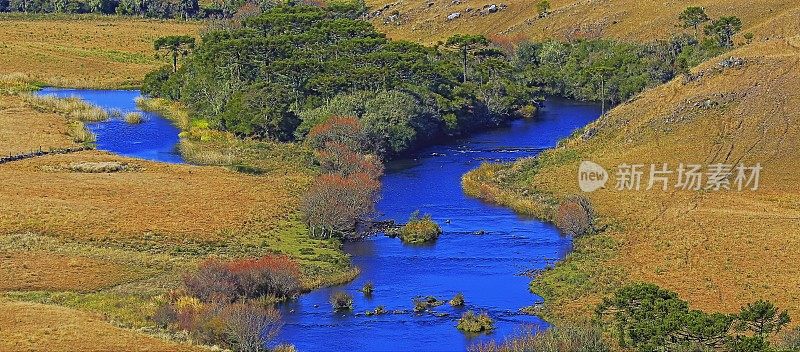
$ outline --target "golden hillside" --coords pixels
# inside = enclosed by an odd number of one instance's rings
[[[800,3],[793,0],[762,0],[755,4],[746,1],[710,0],[681,1],[677,0],[653,1],[629,0],[550,0],[551,10],[546,17],[540,18],[535,5],[537,1],[525,0],[367,0],[373,16],[377,10],[381,12],[371,20],[382,31],[388,33],[390,37],[432,43],[446,38],[455,33],[477,33],[489,35],[517,35],[533,39],[551,38],[606,37],[642,41],[668,37],[675,32],[679,13],[689,6],[703,6],[711,18],[734,15],[740,17],[744,24],[743,33],[752,32],[759,38],[784,36],[800,31]],[[493,4],[497,5],[500,10],[491,14],[482,10]],[[451,21],[446,18],[453,13],[460,13],[460,17]]]
[[[789,310],[793,317],[800,317],[800,219],[800,175],[796,172],[800,161],[800,110],[800,38],[777,39],[746,46],[695,68],[690,78],[681,77],[641,94],[633,101],[619,106],[556,149],[545,153],[540,163],[529,159],[505,166],[485,165],[464,178],[464,186],[472,194],[513,207],[522,213],[541,214],[553,210],[542,207],[543,201],[575,194],[587,194],[609,229],[597,238],[584,238],[576,240],[576,251],[557,269],[545,274],[533,284],[555,306],[552,312],[556,317],[589,312],[602,295],[623,282],[646,281],[674,290],[696,308],[729,312],[757,299],[768,299]],[[755,191],[724,191],[696,191],[675,189],[676,175],[672,175],[669,190],[645,190],[651,163],[668,163],[674,172],[679,164],[761,164],[760,188]],[[582,160],[594,161],[610,172],[606,188],[590,193],[583,193],[577,188],[578,167]],[[641,191],[617,190],[615,186],[617,166],[623,164],[645,164]],[[744,64],[725,68],[719,63],[730,56],[744,59]]]
[[[68,87],[109,88],[134,86],[140,84],[145,74],[167,63],[154,57],[153,42],[159,37],[169,35],[198,35],[201,26],[200,22],[170,21],[85,15],[65,16],[27,16],[6,14],[0,17],[0,75],[21,73],[37,81],[48,85]]]

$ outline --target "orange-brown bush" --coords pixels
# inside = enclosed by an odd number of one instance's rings
[[[327,173],[337,173],[345,177],[358,173],[364,173],[373,179],[377,179],[382,175],[384,168],[379,158],[372,155],[365,155],[355,152],[346,145],[340,142],[328,142],[323,150],[318,151],[317,158],[323,171]]]
[[[562,202],[558,207],[555,220],[557,227],[566,233],[573,236],[579,236],[588,234],[594,231],[594,212],[590,202],[586,197],[580,196],[573,196]]]
[[[329,143],[341,143],[354,152],[360,152],[369,151],[371,144],[359,120],[355,117],[331,117],[324,122],[313,127],[309,132],[306,138],[306,143],[314,149],[321,150],[326,148]]]
[[[359,223],[367,220],[374,211],[374,204],[378,196],[378,191],[380,187],[380,183],[365,173],[357,173],[346,177],[338,174],[327,174],[319,176],[307,194],[303,207],[304,213],[313,236],[325,237],[340,236],[347,237],[355,232]]]
[[[301,291],[301,273],[299,265],[290,258],[283,256],[266,256],[258,259],[243,259],[230,262],[223,262],[213,259],[208,259],[200,264],[197,271],[184,277],[184,283],[187,293],[205,302],[233,302],[241,299],[254,298],[265,296],[280,298],[292,297]]]

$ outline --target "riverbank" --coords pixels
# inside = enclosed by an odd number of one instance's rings
[[[25,319],[4,323],[0,340],[8,341],[7,349],[43,349],[47,346],[61,346],[65,349],[124,350],[178,350],[195,348],[159,340],[141,333],[187,342],[186,336],[161,334],[154,326],[152,319],[161,296],[180,285],[183,275],[209,256],[229,258],[283,254],[294,258],[303,268],[305,290],[352,280],[357,273],[337,241],[310,239],[297,209],[304,189],[313,176],[306,153],[265,144],[242,146],[237,163],[226,167],[168,164],[121,156],[101,151],[89,150],[11,161],[0,166],[1,188],[12,191],[0,193],[0,251],[3,265],[0,274],[3,307],[25,309],[29,315],[53,314],[46,324],[70,326],[84,338],[78,340],[61,333],[62,337],[43,345],[37,336],[58,331]],[[0,121],[4,124],[0,154],[82,147],[69,134],[70,112],[37,110],[25,99],[4,85],[0,90]],[[242,173],[234,165],[258,167],[259,173]],[[21,341],[14,331],[26,332],[30,338]],[[148,128],[154,121],[146,120],[136,128]],[[131,341],[126,347],[113,341]]]
[[[800,82],[796,69],[799,49],[797,37],[750,44],[701,65],[690,74],[644,93],[617,108],[540,157],[502,165],[485,165],[465,176],[464,185],[472,195],[510,207],[520,213],[548,217],[557,201],[574,194],[584,194],[591,200],[607,228],[602,234],[575,239],[575,251],[551,270],[543,271],[531,285],[532,291],[545,297],[545,316],[556,322],[589,319],[599,299],[626,282],[652,282],[678,293],[697,309],[731,312],[756,299],[772,300],[795,316],[800,310],[800,300],[793,294],[800,270],[795,246],[800,243],[798,223],[799,177],[791,171],[800,160],[795,143],[798,130],[793,122],[799,117],[793,107],[800,103],[795,93]],[[661,165],[666,162],[675,169],[679,163],[705,165],[722,163],[754,165],[759,162],[763,169],[758,190],[729,191],[647,190],[647,169],[640,190],[616,190],[617,164]],[[610,178],[604,188],[586,194],[577,189],[578,165],[586,159],[606,167]],[[740,65],[729,65],[728,55],[739,58]]]

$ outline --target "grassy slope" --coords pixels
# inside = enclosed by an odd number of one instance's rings
[[[308,168],[309,153],[300,146],[227,140],[220,145],[198,142],[192,145],[196,154],[215,163],[252,165],[262,171],[260,175],[248,175],[217,166],[193,166],[156,163],[94,151],[39,157],[0,165],[0,255],[0,291],[5,298],[0,304],[0,350],[179,350],[186,346],[168,343],[125,328],[141,328],[153,325],[147,318],[154,313],[158,296],[179,284],[182,274],[210,255],[232,257],[284,253],[299,260],[307,274],[306,287],[352,278],[348,260],[337,242],[310,239],[296,207],[314,172]],[[103,17],[29,17],[12,16],[0,18],[0,104],[0,155],[77,146],[68,135],[67,120],[63,115],[36,111],[13,93],[26,90],[31,79],[48,84],[88,87],[120,87],[140,81],[146,72],[164,63],[153,59],[151,43],[156,36],[180,33],[197,34],[200,24]],[[136,166],[133,171],[107,174],[73,172],[68,169],[72,163],[122,161]]]
[[[198,22],[168,21],[83,15],[79,16],[29,16],[0,14],[0,74],[24,73],[34,80],[47,85],[70,87],[110,88],[134,86],[139,84],[146,73],[167,63],[155,58],[152,43],[156,38],[166,35],[196,35],[202,25]]]
[[[695,69],[696,80],[689,81],[679,78],[642,94],[633,101],[620,106],[587,128],[597,134],[587,140],[575,136],[547,154],[541,161],[525,160],[506,166],[486,165],[465,177],[464,186],[471,194],[514,207],[521,212],[548,216],[547,201],[577,193],[577,167],[581,160],[591,160],[604,165],[612,175],[607,188],[588,194],[609,228],[603,235],[579,239],[569,259],[534,282],[531,287],[550,301],[550,318],[564,318],[587,315],[601,295],[623,282],[644,281],[656,283],[677,292],[697,308],[732,312],[743,304],[760,298],[769,299],[790,310],[791,316],[800,316],[800,253],[795,250],[800,244],[800,177],[795,170],[800,160],[799,128],[800,111],[800,38],[761,41],[738,49],[728,54],[746,59],[744,67],[719,69],[717,57]],[[738,163],[762,163],[761,188],[758,192],[618,191],[614,190],[615,166],[623,163],[633,164],[670,163],[674,169],[678,163]]]
[[[398,0],[367,0],[368,5],[374,10],[390,5],[381,15],[373,20],[380,30],[388,33],[390,37],[432,43],[446,38],[455,33],[478,33],[490,35],[518,35],[532,39],[605,36],[627,40],[645,41],[657,38],[668,38],[670,34],[675,32],[678,14],[688,6],[704,6],[711,17],[734,15],[741,17],[745,25],[743,33],[752,32],[759,38],[783,36],[800,31],[800,4],[793,0],[772,0],[758,1],[759,5],[753,5],[749,2],[729,0],[663,1],[658,2],[635,0],[550,0],[552,7],[551,14],[544,18],[539,18],[535,5],[536,1],[526,0],[509,0],[496,2],[492,0],[438,0],[420,1]],[[494,14],[478,15],[479,10],[489,4],[504,4],[509,7]],[[393,23],[387,22],[388,17],[395,11],[399,12],[400,20]],[[461,12],[461,18],[447,22],[446,17],[453,12]],[[467,13],[468,8],[475,9]]]

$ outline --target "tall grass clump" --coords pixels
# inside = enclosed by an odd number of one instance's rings
[[[30,79],[26,75],[19,73],[11,73],[13,74],[0,75],[0,95],[16,95],[24,93],[28,93],[37,89],[38,87],[30,83]]]
[[[476,333],[489,332],[494,330],[494,321],[489,317],[487,313],[483,313],[477,314],[470,310],[464,313],[458,322],[457,328],[463,332],[472,333]]]
[[[526,351],[549,352],[574,351],[575,352],[605,352],[611,350],[610,346],[603,340],[601,329],[597,325],[583,324],[577,325],[563,325],[554,326],[546,330],[531,332],[524,335],[499,344],[492,342],[477,345],[470,348],[470,352],[507,352]]]
[[[60,114],[75,120],[88,122],[103,121],[109,118],[108,112],[94,105],[84,101],[76,97],[60,98],[53,96],[40,96],[33,94],[24,94],[23,99],[28,105],[37,110],[43,112],[47,112]]]
[[[460,307],[464,305],[465,301],[463,293],[458,292],[449,302],[449,304],[454,307]]]
[[[129,123],[130,124],[138,124],[142,122],[142,114],[137,112],[131,112],[126,114],[124,118],[125,122]]]
[[[145,111],[157,113],[163,117],[172,121],[182,130],[186,131],[191,127],[189,115],[187,111],[178,103],[161,98],[150,98],[138,97],[134,100],[136,104],[141,110]]]
[[[403,242],[413,244],[420,244],[434,241],[438,238],[442,231],[438,224],[433,221],[430,215],[425,215],[420,217],[418,212],[415,212],[404,226],[400,230],[400,237]]]
[[[77,120],[69,122],[67,134],[77,143],[80,143],[85,145],[94,143],[96,141],[96,137],[93,133],[88,130],[83,122]]]

